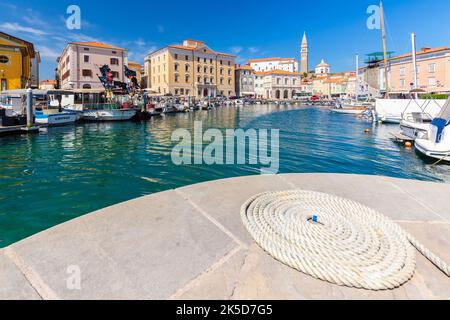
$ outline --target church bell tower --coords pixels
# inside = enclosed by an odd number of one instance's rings
[[[301,69],[301,73],[307,73],[309,68],[308,55],[308,44],[306,35],[306,31],[303,36],[301,47]]]

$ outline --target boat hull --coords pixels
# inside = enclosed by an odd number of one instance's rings
[[[417,139],[415,142],[415,149],[420,153],[430,158],[432,158],[443,161],[450,162],[450,149],[443,148],[437,144],[432,143],[428,140],[422,139]]]
[[[421,123],[416,123],[401,121],[400,126],[400,127],[402,134],[412,139],[412,140],[419,139],[427,139],[428,136],[429,124]]]
[[[124,121],[129,120],[135,116],[137,110],[127,109],[119,109],[115,110],[83,110],[82,120],[89,121]]]
[[[77,119],[77,114],[68,112],[66,113],[60,113],[45,115],[36,115],[35,120],[37,124],[52,126],[61,126],[73,124]]]

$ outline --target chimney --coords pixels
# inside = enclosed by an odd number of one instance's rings
[[[430,47],[423,47],[422,46],[421,51],[426,52],[430,51],[432,48]]]

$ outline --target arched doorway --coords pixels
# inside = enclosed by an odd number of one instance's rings
[[[204,97],[208,97],[209,95],[209,91],[206,87],[203,91],[203,95]]]
[[[280,90],[276,90],[275,94],[275,98],[278,99],[280,99],[281,98],[281,94]]]
[[[284,90],[284,94],[283,97],[284,99],[288,99],[289,97],[289,91],[288,90]]]

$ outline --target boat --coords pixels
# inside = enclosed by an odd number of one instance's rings
[[[57,126],[73,124],[77,119],[77,114],[74,112],[64,111],[60,103],[62,96],[71,92],[60,90],[40,90],[36,89],[32,91],[33,99],[33,112],[36,124],[51,126]],[[18,89],[14,90],[4,91],[0,96],[0,108],[5,109],[5,116],[12,119],[16,118],[21,119],[18,121],[14,121],[14,123],[20,122],[20,124],[24,124],[26,116],[25,107],[26,105],[27,89]],[[3,119],[2,124],[10,123],[13,124],[13,121],[8,121],[7,119]]]
[[[402,114],[402,117],[400,123],[401,134],[406,136],[413,140],[417,138],[426,138],[429,130],[429,127],[433,119],[438,115],[441,110],[442,106],[437,100],[425,100],[421,105],[416,99],[411,99],[408,105]],[[412,108],[414,111],[410,112]]]
[[[63,95],[61,103],[63,110],[81,113],[81,119],[87,121],[124,121],[129,120],[136,115],[136,109],[124,107],[119,101],[115,99],[114,93],[109,93],[103,89],[74,89],[76,90],[71,90],[69,94]]]
[[[450,96],[449,98],[437,117],[433,119],[429,127],[427,138],[419,139],[415,139],[415,149],[420,153],[428,157],[439,160],[438,162],[444,161],[449,162],[450,160]]]
[[[364,113],[366,110],[367,112],[367,108],[363,107],[356,107],[352,108],[331,108],[329,109],[331,112],[345,114],[351,114],[356,115]]]

